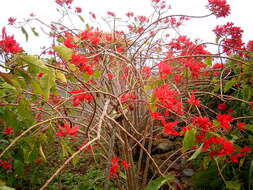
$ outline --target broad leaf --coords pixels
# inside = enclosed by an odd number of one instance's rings
[[[144,190],[157,190],[163,185],[167,182],[173,182],[175,180],[174,175],[170,174],[167,175],[159,177],[154,180],[150,181],[147,186]]]
[[[224,93],[225,93],[233,87],[237,82],[237,81],[230,80],[232,81],[228,81],[224,87]]]
[[[55,50],[53,51],[56,51],[59,56],[66,61],[70,61],[73,53],[72,49],[68,48],[64,46],[56,46],[52,48]]]
[[[192,129],[186,131],[183,141],[183,150],[186,151],[192,148],[192,147],[195,143],[196,139],[196,130],[192,128]]]

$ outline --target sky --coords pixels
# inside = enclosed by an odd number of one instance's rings
[[[252,14],[253,0],[227,0],[231,7],[231,15],[225,19],[221,18],[217,19],[213,16],[206,19],[198,19],[187,22],[185,26],[181,29],[181,33],[189,36],[193,39],[198,38],[202,39],[203,41],[214,42],[215,38],[214,34],[212,33],[212,29],[219,24],[224,24],[227,22],[234,22],[236,26],[240,26],[244,31],[243,38],[246,43],[249,40],[253,39],[253,31]],[[3,1],[0,7],[1,20],[0,18],[0,30],[3,26],[7,26],[9,17],[19,18],[17,19],[22,22],[22,18],[28,18],[30,13],[33,13],[42,20],[48,22],[53,19],[58,17],[54,0],[11,0]],[[90,12],[96,13],[97,17],[105,16],[108,10],[114,12],[117,16],[122,17],[128,12],[131,11],[135,13],[135,15],[144,15],[148,16],[152,11],[150,0],[74,0],[72,7],[81,7],[83,11],[82,15],[86,21]],[[210,12],[205,7],[207,0],[165,0],[167,4],[171,5],[172,9],[167,13],[168,15],[173,14],[200,15],[205,15]],[[8,27],[8,33],[14,34],[16,39],[26,51],[33,53],[39,53],[35,50],[42,46],[46,39],[40,41],[41,37],[36,39],[32,37],[26,43],[24,36],[21,32]]]

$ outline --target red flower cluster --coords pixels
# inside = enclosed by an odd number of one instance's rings
[[[94,65],[89,63],[89,59],[85,56],[80,54],[74,54],[73,56],[72,54],[71,63],[71,64],[75,64],[74,65],[78,66],[80,71],[83,72],[87,73],[88,75],[92,75],[94,72],[92,68]]]
[[[4,169],[8,169],[12,167],[12,163],[11,165],[8,161],[0,160],[0,166]]]
[[[174,127],[179,123],[176,121],[172,122],[164,123],[164,133],[165,133],[172,136],[176,136],[180,135],[180,133],[176,131]]]
[[[65,123],[63,127],[62,126],[58,126],[58,127],[60,131],[59,130],[56,134],[56,136],[66,137],[67,136],[76,136],[77,133],[80,128],[80,126],[70,127],[70,124]]]
[[[232,53],[237,50],[242,50],[243,48],[244,43],[242,41],[242,36],[243,30],[239,27],[234,26],[234,23],[230,22],[228,22],[228,23],[224,25],[218,26],[213,30],[218,38],[224,38],[222,42],[224,52],[228,54],[228,55]]]
[[[18,43],[14,40],[14,36],[8,36],[6,35],[5,26],[2,30],[2,40],[0,40],[0,47],[4,52],[9,53],[17,53],[22,52],[22,49],[20,48]]]
[[[238,158],[246,156],[247,153],[251,151],[251,148],[247,146],[245,146],[245,147],[240,149],[239,152],[231,156],[230,159],[233,161],[231,162],[238,163]]]
[[[73,35],[71,33],[67,32],[65,34],[64,45],[69,48],[78,48],[78,46],[77,45],[73,43],[74,39]]]
[[[13,133],[13,128],[7,127],[9,128],[5,128],[2,132],[2,134],[9,135]]]
[[[196,99],[194,94],[190,95],[192,96],[186,101],[189,103],[194,105],[198,107],[200,106],[200,101],[197,99]]]
[[[235,150],[235,148],[231,142],[227,140],[226,140],[222,137],[210,137],[209,139],[204,142],[204,146],[203,151],[208,151],[212,159],[214,156],[218,156],[220,157],[228,155],[228,156],[233,154]]]
[[[125,103],[132,103],[130,102],[136,100],[136,96],[133,94],[129,92],[127,93],[126,93],[120,97],[120,100],[122,104]]]
[[[57,0],[55,1],[58,5],[63,6],[64,4],[68,5],[71,5],[73,1],[74,0]]]
[[[226,130],[228,130],[230,127],[230,123],[232,122],[233,118],[231,115],[223,114],[218,114],[217,117],[218,122],[219,120],[220,126],[220,127]]]
[[[109,174],[109,178],[112,178],[117,177],[117,174],[119,166],[119,162],[120,158],[116,157],[113,157],[111,161],[111,166]],[[121,163],[124,169],[127,170],[130,166],[131,165],[124,160],[122,160]]]
[[[90,152],[88,151],[93,150],[93,146],[92,145],[88,145],[84,150],[86,152]],[[79,148],[80,149],[88,143],[86,140]]]
[[[78,94],[74,96],[73,99],[73,106],[77,106],[79,105],[86,100],[89,102],[93,101],[93,96],[90,94],[84,93],[85,91],[81,89],[76,89],[78,90],[74,90],[68,93],[73,94]]]
[[[161,77],[161,78],[165,78],[170,74],[172,73],[172,68],[168,62],[160,62],[158,65],[159,69],[159,73]]]
[[[154,91],[154,97],[157,98],[158,101],[157,104],[158,107],[165,108],[171,111],[173,111],[178,114],[181,115],[183,114],[183,108],[182,103],[179,98],[180,96],[180,95],[177,91],[170,89],[169,85],[168,84],[164,84],[164,85],[157,87]]]
[[[215,17],[225,17],[229,15],[230,13],[230,5],[227,4],[226,0],[208,0],[208,3],[207,8],[211,11],[217,16]]]
[[[198,141],[202,142],[205,139],[207,132],[212,131],[214,130],[213,126],[208,117],[204,117],[198,116],[193,118],[193,122],[192,122],[194,126],[195,126],[200,130],[200,134],[197,137]]]
[[[148,78],[152,75],[151,68],[147,66],[146,67],[145,65],[141,71],[142,74],[144,78]]]

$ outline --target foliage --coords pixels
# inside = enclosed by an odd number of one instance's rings
[[[164,33],[178,29],[191,18],[201,18],[214,15],[218,18],[229,16],[230,7],[225,0],[209,0],[206,8],[212,11],[210,15],[199,17],[187,15],[168,15],[169,7],[164,1],[152,0],[154,11],[151,17],[136,15],[130,12],[126,14],[127,20],[117,18],[115,13],[109,11],[105,20],[111,27],[110,32],[96,26],[95,22],[89,24],[81,15],[82,11],[81,7],[71,8],[72,0],[55,0],[62,20],[47,24],[33,15],[23,23],[16,23],[16,18],[9,19],[10,25],[14,25],[21,30],[26,40],[29,41],[28,26],[36,37],[41,38],[34,25],[39,23],[53,43],[50,47],[46,47],[39,55],[31,55],[23,50],[15,39],[3,27],[0,43],[0,51],[2,58],[0,77],[0,126],[2,131],[0,135],[0,177],[2,188],[31,189],[145,189],[157,189],[165,187],[172,189],[193,188],[198,189],[250,189],[252,176],[253,96],[253,67],[252,40],[246,44],[242,40],[242,30],[231,23],[216,27],[214,31],[217,36],[217,43],[210,43],[217,46],[217,52],[212,53],[207,50],[209,44],[191,40],[187,36],[179,35],[172,38]],[[72,21],[76,18],[81,19],[82,29],[75,28]],[[194,174],[184,171],[185,167],[192,169]],[[96,14],[90,13],[92,19],[96,21]],[[66,24],[66,19],[70,19],[71,27]],[[189,176],[191,183],[186,183]]]

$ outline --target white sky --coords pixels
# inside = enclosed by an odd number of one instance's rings
[[[215,37],[211,30],[218,24],[226,23],[227,21],[231,21],[235,23],[235,25],[242,27],[244,31],[243,39],[246,41],[253,39],[253,27],[252,14],[253,0],[227,0],[231,7],[231,15],[224,19],[216,19],[214,15],[210,18],[202,20],[200,18],[187,23],[181,33],[189,35],[191,39],[200,38],[205,41],[214,42]],[[56,10],[56,5],[54,0],[2,0],[0,8],[0,13],[1,17],[0,22],[0,30],[3,26],[7,26],[9,16],[11,17],[17,18],[21,20],[28,17],[31,12],[43,20],[48,21],[58,18]],[[96,13],[97,17],[101,16],[105,16],[107,11],[111,11],[120,17],[129,11],[136,13],[135,15],[145,15],[147,16],[151,13],[152,9],[150,4],[151,0],[74,0],[72,7],[80,6],[83,10],[83,16],[85,19],[90,11]],[[166,3],[172,5],[172,8],[168,14],[174,14],[203,15],[210,13],[205,7],[207,0],[166,0]],[[8,31],[15,34],[15,38],[21,45],[24,49],[33,53],[37,53],[38,52],[33,50],[37,48],[44,42],[35,42],[33,37],[26,43],[23,35],[8,27]]]

